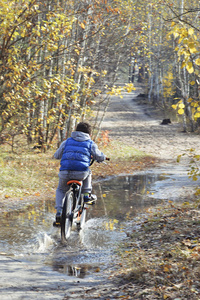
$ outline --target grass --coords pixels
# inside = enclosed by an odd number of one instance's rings
[[[127,174],[132,174],[136,171],[149,167],[157,163],[157,160],[151,156],[126,144],[121,144],[117,141],[112,141],[105,147],[99,147],[110,160],[107,165],[103,164],[94,164],[92,167],[93,176],[98,177],[104,177],[112,175]]]
[[[109,143],[105,150],[106,150],[106,155],[111,158],[112,162],[114,160],[119,161],[123,160],[124,161],[138,160],[141,158],[147,157],[148,155],[142,151],[139,150],[128,145],[123,144],[121,143],[120,145],[119,141],[115,141],[111,140],[113,141]]]
[[[44,191],[55,189],[57,180],[57,175],[59,167],[59,162],[51,159],[53,152],[52,150],[46,153],[40,153],[26,150],[22,153],[18,154],[11,153],[7,151],[6,146],[3,150],[1,147],[0,154],[1,158],[0,163],[1,167],[0,172],[1,183],[0,198],[21,197],[28,195],[33,195],[36,193],[40,193]]]
[[[20,198],[28,195],[32,196],[44,193],[47,194],[54,194],[58,183],[59,161],[52,159],[52,157],[56,149],[56,146],[44,153],[23,147],[18,148],[17,153],[12,153],[7,145],[3,145],[0,150],[0,176],[1,180],[0,199],[13,198]],[[156,162],[149,156],[145,155],[145,153],[126,145],[119,145],[117,141],[112,141],[105,147],[101,144],[99,145],[99,149],[104,152],[106,156],[112,159],[106,164],[108,165],[95,163],[92,167],[93,175],[93,179],[100,177],[104,177],[124,173],[131,173],[150,164],[154,164]]]

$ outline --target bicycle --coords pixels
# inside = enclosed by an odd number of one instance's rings
[[[61,226],[61,238],[62,242],[66,242],[67,240],[70,237],[71,229],[74,222],[78,230],[80,230],[83,226],[85,222],[87,205],[85,205],[84,201],[83,196],[81,193],[82,182],[80,181],[75,180],[71,180],[66,183],[70,186],[69,190],[66,194],[64,198],[63,204],[63,208],[60,226]]]
[[[71,180],[66,183],[69,185],[69,189],[66,193],[64,198],[63,199],[63,208],[62,212],[61,221],[59,225],[57,225],[61,227],[61,241],[66,244],[67,239],[70,237],[72,225],[75,224],[78,231],[82,229],[84,225],[86,217],[86,210],[88,207],[88,205],[92,205],[95,204],[96,200],[91,200],[90,202],[84,203],[84,197],[81,193],[82,186],[82,182],[77,180]],[[90,166],[93,164],[94,160],[92,158],[90,165]],[[106,158],[106,160],[111,160],[108,158]]]

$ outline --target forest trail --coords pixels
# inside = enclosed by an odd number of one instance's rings
[[[102,125],[102,130],[109,130],[109,136],[122,143],[126,144],[152,155],[160,159],[173,160],[187,149],[194,148],[199,148],[199,135],[188,133],[184,133],[183,130],[182,124],[175,121],[168,125],[160,125],[163,119],[171,117],[165,114],[161,111],[153,107],[149,103],[143,104],[145,103],[143,98],[137,97],[142,91],[139,87],[134,92],[129,94],[127,93],[123,94],[123,98],[113,96],[106,115]]]
[[[133,293],[133,286],[127,284],[118,286],[114,281],[108,279],[108,275],[91,278],[75,278],[53,271],[47,266],[32,263],[21,260],[15,260],[15,258],[7,256],[6,253],[0,253],[0,274],[1,300],[16,299],[58,299],[62,300],[81,299],[87,299],[91,300],[98,299],[102,300],[123,298]],[[131,94],[125,94],[123,98],[117,97],[113,97],[102,125],[102,130],[110,130],[109,136],[122,143],[129,145],[153,155],[160,159],[168,160],[170,166],[173,166],[172,162],[175,161],[177,155],[182,153],[185,149],[199,146],[199,136],[181,132],[182,128],[181,124],[173,123],[165,126],[160,124],[163,118],[168,118],[147,104],[139,103],[137,96],[142,91],[138,90]]]

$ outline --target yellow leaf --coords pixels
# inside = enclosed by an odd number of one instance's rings
[[[189,205],[191,203],[187,201],[182,204],[184,205]]]
[[[179,106],[179,108],[185,108],[185,105],[182,103],[180,103]]]
[[[175,32],[173,32],[174,38],[176,39],[179,35],[179,33]]]
[[[191,85],[195,85],[195,81],[191,81],[190,83]]]
[[[128,83],[130,84],[126,84],[125,90],[126,89],[128,93],[133,92],[131,91],[136,89],[135,88],[132,83]]]
[[[200,65],[200,58],[197,58],[195,62],[197,64],[195,65]]]
[[[79,53],[80,53],[78,49],[73,50],[79,55]]]
[[[177,158],[177,162],[180,162],[181,156],[182,155],[178,155]]]
[[[172,104],[172,108],[175,109],[177,108],[177,105],[174,104],[173,106]]]
[[[169,269],[166,265],[164,268],[164,272],[169,272]]]
[[[106,196],[106,194],[101,195],[105,198]]]
[[[82,24],[80,25],[82,29],[85,29],[85,27],[84,23],[80,23]]]
[[[200,118],[200,113],[196,113],[195,116],[195,118]]]
[[[185,62],[182,62],[181,68],[183,68],[187,65],[186,64]]]
[[[178,114],[180,114],[180,115],[184,114],[184,108],[183,110],[182,108],[178,110]]]
[[[197,51],[198,50],[194,47],[194,43],[191,43],[188,45],[190,49],[191,54],[192,53],[196,53]]]
[[[193,28],[189,28],[188,33],[189,35],[193,35],[194,33],[194,29]]]
[[[186,68],[188,72],[189,74],[190,72],[190,74],[194,72],[194,70],[192,62],[188,62],[187,66],[186,64]]]

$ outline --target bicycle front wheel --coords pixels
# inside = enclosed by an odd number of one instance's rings
[[[67,242],[65,241],[69,238],[71,231],[71,229],[73,221],[73,208],[74,204],[73,197],[73,193],[72,191],[68,191],[65,197],[63,208],[61,223],[61,238],[62,242]]]
[[[80,208],[81,214],[80,212],[79,218],[76,223],[77,223],[77,227],[78,231],[82,229],[83,229],[84,225],[85,225],[86,217],[86,208],[88,207],[85,207],[83,198],[83,194],[80,199],[80,203],[81,209]]]

